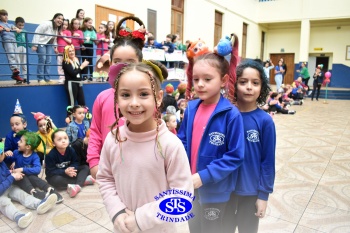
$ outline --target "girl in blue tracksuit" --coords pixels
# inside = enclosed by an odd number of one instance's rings
[[[189,68],[188,77],[189,90],[193,80],[194,88],[199,99],[195,100],[189,102],[185,112],[184,119],[179,131],[178,136],[182,141],[187,152],[191,168],[193,181],[195,190],[196,199],[193,203],[193,211],[196,218],[189,220],[190,232],[199,232],[204,233],[221,232],[225,210],[231,194],[235,188],[237,177],[237,171],[243,160],[244,154],[243,124],[241,115],[236,107],[227,99],[222,96],[220,92],[229,82],[229,98],[233,96],[233,76],[230,70],[235,70],[237,62],[237,49],[234,49],[230,64],[226,61],[224,57],[214,53],[207,53],[198,57],[193,60],[190,58]],[[239,47],[237,41],[235,48]]]
[[[229,219],[225,219],[225,223],[230,223],[225,226],[225,232],[234,232],[237,226],[240,233],[245,232],[251,233],[258,232],[259,219],[264,217],[266,213],[267,203],[269,195],[273,190],[275,175],[275,159],[276,137],[275,126],[271,116],[258,107],[264,104],[270,90],[262,65],[252,60],[246,60],[237,67],[237,80],[235,84],[235,94],[237,106],[243,116],[244,130],[245,150],[244,161],[238,171],[238,178],[235,190],[231,197],[227,215]],[[234,218],[230,217],[234,214]]]

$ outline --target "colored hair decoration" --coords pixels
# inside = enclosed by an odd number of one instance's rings
[[[143,41],[145,40],[145,35],[146,31],[145,27],[143,23],[139,18],[133,16],[129,16],[120,20],[116,28],[116,37],[122,37],[130,39],[139,39]],[[133,31],[132,32],[126,28],[122,28],[123,23],[127,20],[132,20],[136,22],[140,25],[140,29]]]
[[[116,80],[121,70],[129,64],[125,63],[118,63],[116,64],[115,64],[111,66],[110,65],[108,76],[109,77],[108,81],[113,88],[114,88],[115,84],[115,80]]]
[[[148,60],[143,60],[142,63],[146,64],[152,67],[152,68],[156,73],[158,76],[161,83],[164,81],[164,77],[162,71],[158,65],[156,64],[153,63],[155,62]]]
[[[227,97],[229,101],[233,103],[234,101],[234,94],[235,90],[234,85],[236,81],[236,68],[239,61],[238,50],[238,36],[233,33],[231,34],[232,48],[231,57],[229,65],[229,74],[228,87],[227,85],[228,91],[228,95]]]
[[[30,132],[26,130],[22,130],[17,133],[16,136],[22,136],[24,137],[26,141],[26,145],[28,145],[30,146],[32,151],[33,151],[41,144],[39,143],[43,143],[44,151],[44,155],[46,155],[46,145],[42,139],[38,134],[34,132]]]

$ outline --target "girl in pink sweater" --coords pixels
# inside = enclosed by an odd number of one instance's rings
[[[97,46],[96,53],[96,60],[98,61],[104,53],[108,52],[109,51],[108,47],[109,43],[109,34],[107,31],[107,25],[102,23],[99,26],[99,30],[97,34],[97,39],[95,42]]]
[[[64,49],[66,45],[70,45],[72,41],[70,37],[71,37],[71,31],[69,31],[69,21],[68,19],[64,19],[62,27],[62,29],[59,33],[59,35],[57,38],[57,48],[58,52],[57,61],[59,78],[59,83],[62,84],[64,83],[65,77],[64,72],[62,66],[63,57]]]
[[[75,18],[73,18],[71,22],[71,33],[73,38],[72,39],[72,45],[74,45],[75,50],[75,54],[78,59],[80,59],[79,60],[81,64],[81,46],[84,42],[84,37],[83,33],[80,29],[80,23],[79,19]]]
[[[164,232],[176,232],[176,226],[174,222],[166,221],[165,216],[171,216],[162,211],[161,204],[163,200],[167,201],[168,194],[160,195],[166,190],[180,190],[191,195],[187,199],[192,202],[193,185],[186,153],[181,141],[167,129],[165,122],[161,120],[160,107],[163,93],[160,87],[160,83],[163,79],[163,74],[167,76],[166,68],[157,62],[144,61],[144,63],[132,64],[117,64],[109,69],[119,70],[115,84],[114,106],[118,105],[118,109],[114,108],[115,121],[112,127],[117,126],[107,136],[101,153],[100,168],[97,174],[100,191],[106,208],[115,228],[115,232],[147,232],[151,233]],[[118,126],[119,118],[123,116],[127,121],[122,127]]]

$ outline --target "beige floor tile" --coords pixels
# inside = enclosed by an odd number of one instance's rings
[[[290,232],[294,232],[294,230],[297,224],[296,223],[292,223],[281,219],[270,216],[267,215],[267,216],[259,221],[259,233],[271,233]]]
[[[105,227],[100,225],[89,219],[83,216],[79,217],[79,218],[67,225],[65,225],[55,230],[54,232],[67,232],[65,233],[74,232],[93,232],[93,233],[97,232],[102,233],[107,232],[111,232],[110,230],[105,228]]]
[[[296,154],[288,161],[291,162],[301,163],[308,162],[318,162],[329,161],[331,158],[335,150],[336,146],[322,147],[305,147],[304,145],[304,147],[296,152]]]
[[[306,162],[301,161],[299,162],[289,162],[284,165],[276,174],[276,180],[282,180],[290,182],[297,180],[303,181],[310,182],[317,184],[321,178],[327,165],[328,164],[321,161],[315,162],[311,161],[311,162],[306,161]]]
[[[326,233],[323,231],[317,230],[306,227],[299,225],[298,225],[294,232],[295,233]]]
[[[4,215],[1,215],[0,222],[0,232],[4,232],[13,233],[16,231],[13,231],[9,225],[1,219],[6,218]]]
[[[348,180],[341,183],[337,182],[339,184],[329,185],[331,184],[325,185],[320,184],[316,189],[315,192],[310,201],[313,202],[327,206],[339,209],[341,210],[350,211],[350,183],[349,178]]]
[[[275,184],[273,195],[272,193],[269,198],[268,205],[267,214],[276,218],[284,220],[293,223],[298,223],[315,189],[316,185],[312,183],[296,180],[292,182],[290,181],[282,180],[278,180]]]
[[[310,202],[305,211],[299,223],[299,225],[325,232],[340,233],[350,232],[350,212],[348,211],[340,210],[336,208],[327,206],[312,202]]]
[[[100,225],[105,227],[105,228],[110,230],[113,231],[113,225],[104,206],[103,207],[99,209],[89,213],[84,216],[91,220]]]
[[[343,162],[337,161],[330,161],[321,179],[320,184],[330,184],[334,182],[341,182],[345,185],[350,183],[350,160],[346,161],[341,161]]]
[[[335,150],[331,159],[333,161],[350,161],[350,145],[348,146],[337,146]]]

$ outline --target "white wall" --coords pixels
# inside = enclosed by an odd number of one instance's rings
[[[285,0],[275,0],[277,1],[261,2],[257,3],[257,21],[260,23],[271,22],[298,21],[305,18],[310,19],[319,19],[342,18],[350,18],[350,0]]]

